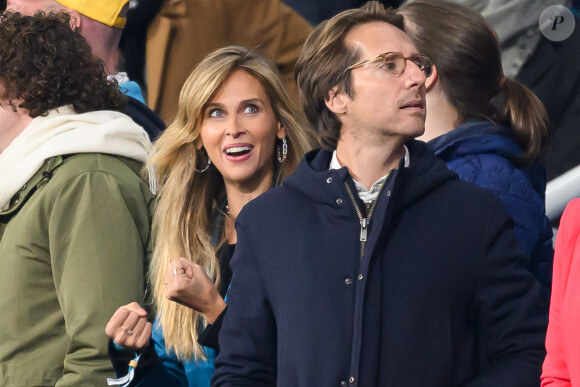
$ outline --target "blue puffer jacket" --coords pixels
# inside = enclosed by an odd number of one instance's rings
[[[514,221],[514,232],[523,253],[529,260],[529,269],[539,281],[549,289],[551,285],[552,264],[553,258],[552,231],[549,220],[545,214],[546,173],[543,164],[538,163],[527,167],[517,167],[513,160],[522,154],[522,150],[511,138],[509,129],[491,122],[471,120],[461,125],[451,132],[433,139],[428,143],[439,158],[445,161],[449,169],[457,173],[461,179],[493,191],[507,208]]]

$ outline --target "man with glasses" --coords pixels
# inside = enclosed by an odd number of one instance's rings
[[[538,386],[548,311],[541,304],[541,290],[526,269],[513,235],[510,217],[494,195],[461,181],[430,153],[424,143],[412,139],[423,133],[425,117],[425,82],[432,69],[431,60],[419,54],[403,31],[403,20],[374,1],[359,9],[346,11],[318,26],[307,40],[297,64],[296,73],[302,105],[324,148],[307,154],[294,175],[287,179],[282,188],[270,191],[246,206],[237,219],[238,243],[231,263],[233,272],[226,313],[220,335],[221,353],[216,361],[215,386],[497,386]]]

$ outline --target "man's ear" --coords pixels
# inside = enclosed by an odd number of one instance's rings
[[[66,12],[70,15],[70,26],[73,31],[77,31],[81,28],[82,24],[82,22],[81,15],[76,10],[68,8],[66,8]]]
[[[427,93],[428,92],[429,92],[437,85],[438,81],[438,74],[437,69],[435,65],[433,65],[432,70],[432,74],[427,78],[425,84]]]
[[[328,97],[325,99],[325,103],[329,110],[337,115],[341,115],[346,113],[347,105],[347,101],[348,97],[345,92],[338,93],[338,86],[331,88],[328,93]]]

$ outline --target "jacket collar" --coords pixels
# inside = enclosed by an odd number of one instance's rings
[[[453,159],[464,155],[478,153],[496,153],[508,158],[514,158],[520,155],[522,152],[521,148],[511,139],[510,129],[504,126],[498,125],[489,121],[484,121],[470,120],[460,125],[450,132],[433,139],[427,143],[436,155],[445,160]]]
[[[284,183],[284,187],[302,194],[316,201],[336,207],[336,198],[344,196],[345,182],[351,179],[346,167],[334,170],[328,170],[332,155],[332,151],[322,150],[315,150],[308,153],[300,163],[295,173],[288,177]],[[423,142],[412,140],[405,144],[409,150],[411,162],[409,168],[403,168],[403,159],[399,164],[397,176],[395,182],[395,190],[400,191],[403,196],[403,204],[407,204],[427,194],[438,186],[451,179],[458,178],[453,172],[449,171],[444,163],[436,158]]]
[[[38,189],[48,183],[52,177],[55,170],[57,168],[63,163],[63,156],[56,156],[46,160],[39,170],[33,175],[11,199],[9,205],[5,210],[0,212],[0,216],[10,216],[16,213]]]

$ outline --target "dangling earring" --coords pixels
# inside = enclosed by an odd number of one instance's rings
[[[207,163],[203,169],[199,170],[196,168],[194,168],[196,172],[202,173],[207,171],[209,168],[211,164],[211,160],[204,147],[203,146],[200,150],[200,153],[205,153],[207,158]]]
[[[280,164],[284,162],[287,156],[288,151],[288,147],[286,139],[286,137],[282,137],[282,144],[278,144],[277,147],[277,157],[278,161]]]

